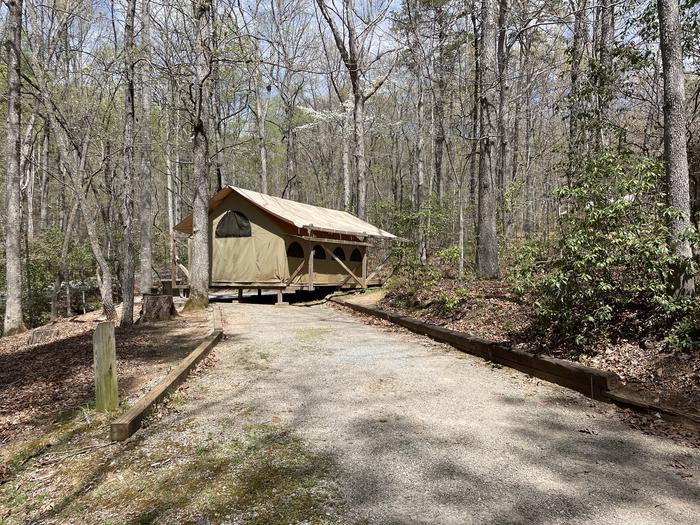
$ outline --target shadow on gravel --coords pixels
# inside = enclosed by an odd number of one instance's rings
[[[334,404],[336,412],[357,413],[348,427],[342,419],[334,432],[340,432],[350,444],[352,463],[344,462],[348,506],[359,511],[369,510],[369,523],[455,523],[466,522],[491,524],[599,521],[626,522],[643,519],[647,523],[663,521],[693,523],[687,509],[700,509],[697,456],[682,448],[661,447],[638,432],[602,416],[592,417],[591,402],[575,394],[548,394],[540,392],[533,397],[496,394],[490,397],[489,406],[474,408],[474,421],[452,425],[447,418],[434,426],[427,422],[436,414],[426,414],[420,420],[394,408],[412,403],[410,395],[399,388],[368,409],[359,400],[344,405],[310,387],[328,380],[326,369],[306,369],[303,376],[285,376],[274,381],[287,381],[301,399],[291,421],[292,427],[328,413],[327,404]],[[464,399],[464,411],[472,411],[469,397]],[[446,391],[428,395],[456,395]]]
[[[671,499],[700,510],[700,484],[691,472],[691,461],[680,447],[677,453],[662,452],[645,447],[632,432],[622,432],[613,436],[600,434],[583,426],[578,428],[554,422],[562,400],[553,398],[545,401],[536,418],[514,415],[507,424],[507,446],[494,456],[483,438],[462,429],[447,434],[435,435],[425,425],[398,415],[375,418],[358,418],[354,425],[352,439],[363,443],[362,453],[368,461],[355,464],[348,473],[351,478],[350,502],[355,508],[372,507],[387,510],[387,515],[379,518],[377,522],[388,523],[451,521],[458,516],[471,515],[473,522],[488,524],[519,523],[571,522],[625,516],[625,511],[664,507]],[[385,471],[398,469],[406,472],[406,478],[418,483],[430,497],[421,500],[421,507],[397,510],[394,500],[408,496],[404,479],[385,475]],[[664,511],[669,522],[692,523],[694,517],[667,507]],[[583,409],[580,403],[565,409]],[[657,522],[658,517],[650,517],[648,522]],[[507,400],[506,405],[513,406],[513,400]]]

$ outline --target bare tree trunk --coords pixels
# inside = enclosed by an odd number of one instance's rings
[[[209,173],[208,128],[209,92],[208,79],[211,63],[209,53],[209,2],[205,0],[193,1],[193,31],[196,37],[195,88],[195,104],[193,116],[193,176],[194,180],[192,253],[191,266],[190,297],[186,305],[188,309],[205,307],[208,303],[209,277],[210,270],[209,255],[209,220],[208,213],[209,191]]]
[[[498,257],[498,244],[496,228],[497,208],[497,189],[496,185],[497,167],[494,149],[497,139],[496,113],[498,101],[497,86],[498,82],[497,39],[497,26],[498,14],[495,0],[482,0],[481,8],[482,24],[480,50],[480,146],[479,181],[476,273],[478,278],[494,279],[500,276]]]
[[[89,207],[83,186],[85,178],[85,167],[89,142],[89,137],[85,137],[83,147],[79,156],[78,165],[75,171],[68,168],[67,172],[71,175],[72,183],[84,221],[87,234],[101,277],[99,284],[104,315],[109,320],[114,320],[118,317],[113,301],[113,281],[111,268],[105,257],[99,242],[99,238],[95,219],[96,213]],[[64,153],[68,149],[65,144],[59,144],[59,148],[63,148]],[[70,302],[68,308],[70,309]]]
[[[293,118],[293,108],[288,106],[286,115],[287,123],[287,127],[285,132],[286,138],[286,179],[282,198],[291,198],[291,193],[294,181],[296,177],[295,146],[295,131],[292,120]]]
[[[124,38],[125,73],[126,79],[124,102],[125,111],[124,120],[124,198],[123,209],[124,231],[124,271],[122,279],[122,296],[123,300],[121,326],[131,326],[133,322],[134,294],[134,260],[132,236],[133,222],[133,203],[134,163],[134,122],[135,118],[134,89],[135,58],[134,29],[136,6],[136,0],[128,0],[125,23]]]
[[[422,82],[422,78],[419,72],[418,83],[417,117],[418,127],[416,142],[417,180],[415,202],[418,215],[418,258],[424,265],[427,261],[427,246],[425,226],[425,220],[422,213],[425,178],[424,155],[424,135],[422,131],[422,124],[424,116],[424,92]]]
[[[256,72],[255,87],[257,129],[259,145],[260,165],[260,190],[263,194],[268,192],[268,178],[267,155],[267,147],[266,126],[268,102],[263,100],[262,88],[259,84]]]
[[[5,245],[6,295],[3,335],[12,335],[25,331],[22,310],[22,295],[20,247],[20,227],[21,223],[20,192],[21,177],[20,168],[21,94],[21,71],[20,67],[22,18],[22,0],[6,0],[9,10],[7,21],[5,43],[7,62],[7,97],[8,103],[6,145],[6,197]]]
[[[470,203],[470,207],[473,211],[474,226],[478,229],[478,213],[474,212],[477,208],[478,188],[478,154],[480,141],[478,140],[479,128],[480,96],[480,50],[479,35],[476,12],[476,0],[471,0],[471,19],[473,35],[474,68],[473,91],[473,104],[471,114],[471,122],[472,142],[470,166],[470,184],[469,189]]]
[[[36,167],[38,163],[34,160],[29,162],[28,158],[35,156],[30,152],[28,150],[28,156],[24,167],[24,171],[26,174],[26,186],[25,190],[26,200],[26,229],[25,233],[28,242],[31,243],[34,238],[34,192],[36,173]],[[26,253],[27,260],[28,262],[30,253]]]
[[[582,63],[584,52],[584,41],[587,30],[587,0],[570,0],[570,7],[574,14],[574,25],[571,52],[570,88],[569,97],[569,171],[567,175],[569,184],[575,164],[579,158],[583,141],[581,135],[580,122],[582,110],[581,91],[579,72]]]
[[[354,148],[355,164],[357,172],[357,216],[363,220],[367,218],[366,207],[367,184],[366,175],[365,140],[364,112],[365,106],[365,97],[361,94],[356,94],[354,98]]]
[[[171,108],[167,108],[166,127],[166,198],[168,225],[169,251],[169,257],[171,268],[172,279],[175,280],[177,272],[177,252],[174,229],[176,221],[175,208],[175,188],[173,168],[173,148],[172,144],[173,140],[173,117]]]
[[[664,89],[664,154],[666,165],[667,198],[668,204],[678,214],[671,217],[669,222],[670,230],[669,248],[677,256],[684,260],[684,264],[679,270],[674,285],[678,295],[694,295],[694,282],[692,270],[692,248],[685,235],[692,228],[690,218],[689,185],[685,109],[685,79],[684,75],[679,7],[678,0],[657,0],[660,24],[660,44],[662,56]]]
[[[343,209],[350,212],[351,204],[351,177],[350,154],[350,131],[352,115],[352,104],[348,101],[343,103],[344,113],[342,129],[342,159],[343,181]]]
[[[508,239],[508,224],[509,220],[506,199],[508,163],[507,103],[507,98],[509,86],[507,78],[509,63],[509,51],[507,41],[506,21],[510,7],[509,0],[499,0],[497,56],[498,68],[498,100],[497,121],[498,149],[497,160],[497,183],[499,195],[501,226],[504,240]]]
[[[64,233],[59,264],[59,271],[57,275],[52,292],[51,301],[51,319],[56,319],[58,316],[58,298],[61,286],[64,280],[66,281],[66,287],[67,291],[66,295],[67,309],[70,313],[70,300],[69,283],[70,277],[68,271],[68,253],[78,207],[77,199],[69,212],[66,231]]]
[[[458,241],[459,253],[458,274],[460,279],[464,279],[465,269],[465,221],[464,210],[463,187],[463,181],[460,181],[458,185],[458,197],[459,219],[459,228]]]
[[[610,87],[613,81],[612,74],[612,50],[614,43],[614,15],[616,3],[612,0],[601,0],[599,8],[599,19],[598,23],[599,35],[597,46],[598,58],[596,104],[597,131],[596,142],[599,147],[604,148],[609,145],[608,129],[609,125]]]
[[[212,132],[214,144],[214,150],[215,170],[217,185],[217,191],[224,187],[228,183],[225,172],[223,151],[224,143],[223,123],[221,116],[220,84],[219,63],[218,57],[212,57],[211,88],[211,106]],[[210,7],[210,42],[213,50],[218,49],[218,33],[217,10],[217,4],[216,0],[212,0]]]
[[[50,186],[49,169],[49,150],[50,128],[47,120],[44,123],[42,145],[40,168],[41,169],[40,196],[40,211],[39,226],[40,230],[45,230],[48,226],[48,220],[49,198],[50,194],[49,190]]]
[[[151,171],[152,155],[151,109],[152,91],[151,65],[150,0],[144,0],[142,7],[142,32],[143,52],[142,85],[142,110],[143,114],[142,133],[140,193],[140,252],[139,263],[140,289],[141,293],[150,293],[153,285],[152,274],[152,246],[151,242],[152,214],[152,175]]]

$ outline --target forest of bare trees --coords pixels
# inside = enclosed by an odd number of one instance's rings
[[[85,2],[81,0],[5,0],[0,11],[5,66],[0,77],[5,125],[2,272],[5,335],[99,302],[107,318],[116,319],[115,303],[123,303],[122,324],[133,320],[134,292],[147,291],[188,255],[172,227],[191,211],[194,217],[190,305],[199,306],[208,301],[207,199],[226,183],[352,213],[406,238],[405,254],[426,266],[436,253],[452,250],[459,277],[500,278],[525,243],[544,245],[562,238],[562,223],[579,210],[558,191],[580,189],[591,163],[604,154],[664,161],[666,175],[654,189],[667,203],[665,242],[673,255],[674,296],[692,296],[695,219],[700,208],[700,86],[698,72],[700,15],[696,1],[572,0],[234,0]]]

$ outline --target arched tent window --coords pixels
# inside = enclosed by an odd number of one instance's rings
[[[362,260],[362,255],[359,249],[355,248],[352,252],[350,257],[350,261],[355,262],[361,262]]]
[[[297,242],[292,242],[289,246],[287,250],[287,256],[294,258],[304,258],[304,254],[303,247]]]
[[[314,258],[317,259],[322,260],[327,258],[325,250],[319,245],[315,245],[313,249],[314,251]]]
[[[247,217],[242,213],[235,211],[227,211],[218,222],[215,233],[216,238],[230,238],[251,237],[251,224]]]
[[[336,247],[333,252],[333,253],[339,260],[344,261],[345,261],[345,253],[342,247]]]

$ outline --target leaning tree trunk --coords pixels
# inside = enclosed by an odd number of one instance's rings
[[[124,100],[125,111],[124,120],[124,201],[123,205],[124,221],[124,270],[122,282],[123,309],[120,325],[125,326],[133,325],[134,289],[134,259],[132,238],[133,218],[134,146],[134,123],[135,117],[134,94],[135,51],[134,40],[134,28],[136,4],[136,0],[128,0],[125,27],[125,40],[124,47],[126,82]]]
[[[151,77],[150,9],[150,0],[144,0],[142,10],[142,40],[143,44],[142,95],[142,109],[143,113],[141,159],[140,196],[140,250],[139,261],[140,289],[141,293],[150,293],[153,284],[152,275],[152,253],[151,236],[152,214],[152,202],[151,143],[152,139],[151,126],[151,100],[152,96]]]
[[[23,322],[20,247],[20,185],[21,181],[20,160],[21,101],[20,66],[22,13],[22,0],[7,0],[9,11],[7,22],[5,43],[7,60],[7,96],[8,104],[6,142],[6,218],[5,225],[6,299],[3,335],[10,335],[23,332],[25,327]]]
[[[195,105],[193,117],[193,176],[194,180],[193,229],[190,292],[190,297],[187,304],[187,309],[205,307],[208,303],[209,269],[209,227],[208,212],[209,190],[209,158],[207,134],[209,103],[208,77],[210,65],[208,53],[209,21],[208,12],[209,6],[207,0],[193,1],[193,10],[194,32],[196,36],[195,91]]]
[[[497,143],[496,109],[498,102],[498,94],[496,88],[498,81],[498,66],[496,49],[498,16],[495,0],[482,0],[482,27],[480,47],[480,131],[480,150],[479,179],[476,277],[488,279],[498,278],[500,274],[499,267],[496,223],[497,219],[497,190],[496,185],[497,165],[494,148]]]
[[[660,43],[663,67],[664,93],[664,154],[666,165],[667,198],[669,207],[678,212],[669,219],[670,234],[669,245],[672,252],[684,262],[678,270],[674,285],[676,293],[680,295],[692,295],[694,291],[694,281],[692,271],[692,248],[685,235],[691,229],[690,214],[688,158],[687,157],[685,107],[685,93],[680,21],[678,0],[658,0],[658,8],[660,24]]]
[[[85,188],[87,152],[90,141],[91,127],[87,128],[86,133],[82,138],[82,145],[77,143],[71,135],[63,120],[59,120],[55,104],[52,99],[45,72],[35,51],[31,51],[29,55],[35,74],[35,79],[39,87],[38,91],[57,144],[58,161],[61,171],[62,184],[69,183],[76,196],[92,251],[101,273],[100,290],[104,315],[109,320],[115,320],[117,316],[112,297],[112,277],[111,268],[106,259],[100,245],[98,236],[95,210],[88,205]],[[30,2],[28,11],[32,24],[38,26],[38,16]],[[61,209],[63,216],[61,220],[61,229],[65,228],[65,199],[62,199]],[[69,165],[71,156],[75,158],[74,167]]]

